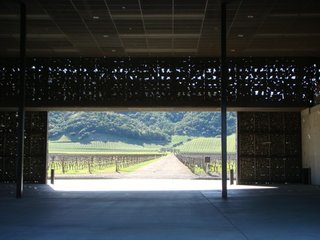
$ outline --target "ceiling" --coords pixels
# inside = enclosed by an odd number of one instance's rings
[[[43,57],[65,57],[84,56],[99,57],[103,56],[112,57],[134,56],[145,57],[178,57],[182,56],[215,57],[219,56],[220,36],[220,0],[27,0],[27,55]],[[320,56],[320,0],[230,0],[227,9],[228,57],[254,56]],[[0,56],[19,56],[19,6],[11,0],[0,0]]]

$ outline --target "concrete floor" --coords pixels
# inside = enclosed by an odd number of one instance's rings
[[[66,180],[61,182],[57,181],[54,189],[47,185],[26,185],[23,199],[14,199],[14,185],[0,185],[0,239],[8,240],[13,239],[25,240],[66,239],[119,240],[123,239],[152,240],[162,239],[166,240],[191,239],[199,240],[204,239],[291,239],[320,239],[320,188],[315,186],[297,185],[285,185],[262,188],[233,187],[229,192],[229,200],[222,200],[216,182],[212,181],[192,180],[179,181],[171,180],[170,191],[164,191],[159,187],[152,191],[143,191],[151,188],[137,187],[139,183],[129,179],[126,184],[127,188],[121,191],[100,187],[96,189],[91,189],[90,184],[96,185],[93,181],[86,187],[84,182],[78,182],[78,188],[70,189]],[[126,181],[105,180],[104,185],[122,186]],[[189,190],[184,187],[179,191],[179,186],[190,186]],[[214,186],[211,190],[208,183]],[[156,183],[150,181],[150,186]]]

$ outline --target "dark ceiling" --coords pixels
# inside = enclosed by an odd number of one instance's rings
[[[26,0],[28,16],[27,31],[27,55],[47,57],[56,56],[110,56],[114,57],[125,56],[157,56],[164,57],[183,56],[214,57],[219,56],[220,6],[220,0]],[[320,56],[320,0],[232,0],[228,6],[228,55],[232,57],[247,56]],[[17,56],[19,52],[19,6],[11,0],[0,0],[0,56]]]

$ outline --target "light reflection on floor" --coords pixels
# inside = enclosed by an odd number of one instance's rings
[[[221,180],[199,180],[177,179],[89,179],[72,179],[64,180],[55,180],[55,184],[48,184],[53,190],[58,191],[193,191],[216,190],[221,190]],[[230,185],[228,181],[228,189],[269,189],[276,188],[278,187],[270,186],[246,185]]]

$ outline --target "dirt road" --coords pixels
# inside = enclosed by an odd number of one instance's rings
[[[157,161],[137,170],[137,171],[130,173],[126,174],[122,177],[135,178],[157,178],[180,179],[191,179],[197,177],[183,164],[172,154],[171,154],[164,157]]]

